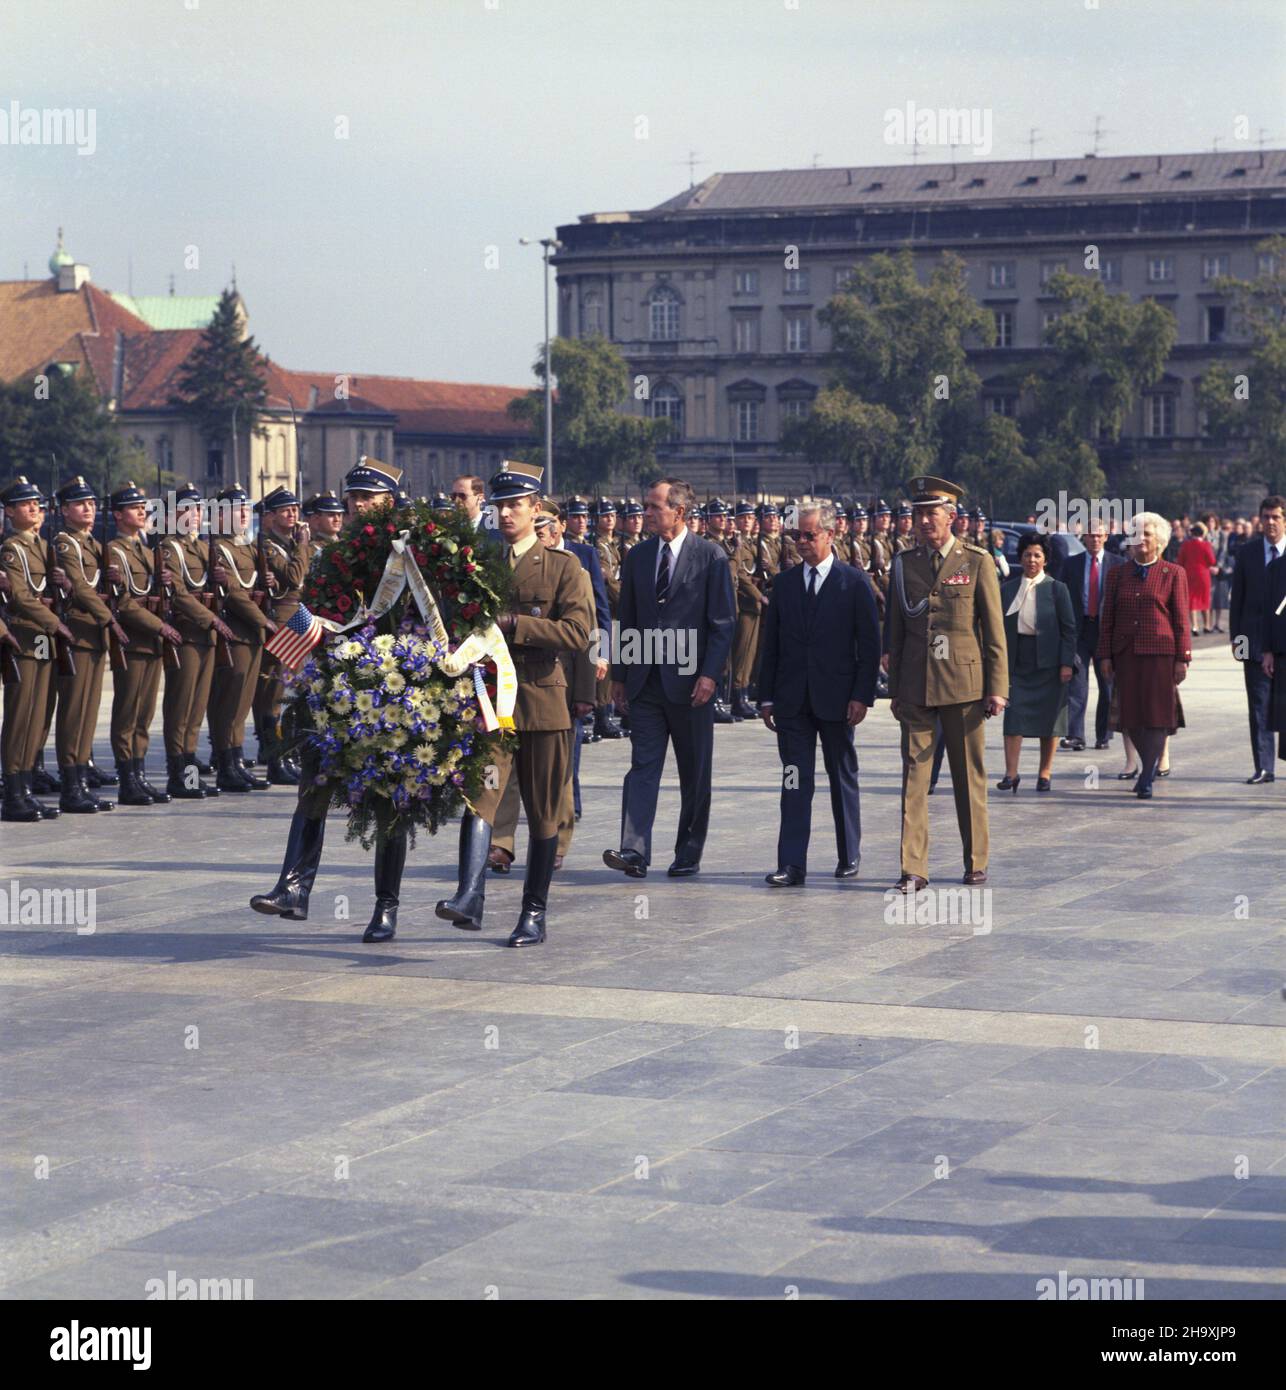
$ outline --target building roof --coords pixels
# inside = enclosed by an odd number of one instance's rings
[[[904,163],[895,165],[718,173],[647,211],[630,214],[630,220],[676,215],[925,204],[1031,203],[1056,199],[1093,200],[1230,195],[1252,191],[1286,193],[1286,150],[1256,150],[1197,154],[1102,156],[1001,161],[969,160],[953,164]],[[581,221],[621,221],[621,214],[586,214]]]
[[[11,380],[37,373],[53,362],[65,362],[90,368],[101,391],[110,387],[110,347],[117,327],[127,332],[147,332],[148,325],[89,282],[78,290],[60,293],[53,277],[40,280],[0,282],[0,380]],[[108,347],[108,376],[99,376],[104,341]]]
[[[161,330],[202,329],[209,324],[220,302],[219,295],[194,296],[159,295],[149,296],[132,296],[119,292],[109,292],[113,300],[153,329]]]

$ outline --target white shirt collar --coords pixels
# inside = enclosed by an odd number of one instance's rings
[[[1270,552],[1275,553],[1278,557],[1286,555],[1286,537],[1280,542],[1275,545],[1265,535],[1262,539],[1266,548],[1266,556]]]
[[[833,550],[825,560],[815,567],[804,563],[804,580],[806,589],[810,575],[815,568],[817,575],[817,587],[820,587],[827,577],[832,567],[835,557]]]
[[[670,542],[659,542],[657,556],[657,568],[655,572],[659,573],[661,554],[662,546],[668,546],[671,554],[671,574],[673,574],[674,566],[679,556],[680,549],[689,533],[686,524]]]

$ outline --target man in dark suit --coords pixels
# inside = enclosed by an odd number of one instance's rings
[[[1077,630],[1077,653],[1080,659],[1079,668],[1074,670],[1068,693],[1068,735],[1059,742],[1063,750],[1080,751],[1085,748],[1085,729],[1091,663],[1097,680],[1097,703],[1095,721],[1095,749],[1109,748],[1111,737],[1108,721],[1112,691],[1095,656],[1099,635],[1099,615],[1107,574],[1123,561],[1121,557],[1106,552],[1107,527],[1103,520],[1092,520],[1081,539],[1086,551],[1067,560],[1060,577],[1070,593]]]
[[[766,613],[759,683],[759,711],[769,729],[776,732],[783,769],[777,870],[764,880],[771,886],[797,886],[805,881],[815,775],[816,742],[819,736],[830,787],[838,855],[835,878],[856,878],[860,861],[859,773],[853,732],[874,702],[881,651],[881,635],[874,593],[864,573],[839,561],[834,552],[835,510],[830,502],[800,509],[797,547],[803,563],[785,572],[775,584]]]
[[[1262,536],[1249,538],[1237,552],[1233,575],[1229,615],[1229,628],[1234,658],[1242,662],[1248,705],[1254,772],[1247,782],[1252,785],[1275,781],[1271,719],[1272,682],[1263,665],[1268,566],[1286,563],[1286,524],[1283,498],[1273,494],[1262,501],[1259,513]]]
[[[1262,642],[1263,652],[1261,667],[1271,685],[1269,727],[1278,734],[1278,758],[1286,761],[1286,558],[1279,558],[1268,566],[1265,582],[1265,607]]]
[[[674,878],[698,873],[709,821],[713,741],[712,695],[730,655],[737,610],[726,550],[689,531],[687,522],[696,504],[692,486],[677,478],[664,478],[648,490],[645,513],[649,539],[631,548],[622,567],[619,607],[620,644],[614,653],[612,699],[631,716],[631,768],[623,783],[621,849],[604,851],[604,863],[634,878],[644,878],[651,858],[651,834],[668,742],[673,741],[679,774],[681,802],[674,861],[667,872]]]

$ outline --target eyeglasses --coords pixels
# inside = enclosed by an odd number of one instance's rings
[[[454,500],[468,500],[470,494],[463,492],[451,492],[450,497]]]
[[[810,542],[820,539],[823,535],[828,534],[824,531],[810,531],[802,530],[798,532],[798,538],[803,541]]]

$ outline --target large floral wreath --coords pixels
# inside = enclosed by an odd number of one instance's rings
[[[436,600],[446,634],[437,638],[407,591],[379,618],[324,640],[290,682],[284,727],[299,747],[306,782],[329,789],[331,806],[349,811],[348,837],[368,847],[378,832],[426,827],[432,834],[482,788],[500,731],[488,732],[483,715],[495,698],[494,665],[487,663],[451,676],[437,664],[473,634],[488,628],[505,607],[511,579],[501,547],[482,541],[463,512],[438,513],[420,500],[394,513],[388,506],[348,522],[336,541],[316,558],[305,583],[302,600],[309,611],[340,625],[351,624],[373,601],[397,542],[415,564]]]

